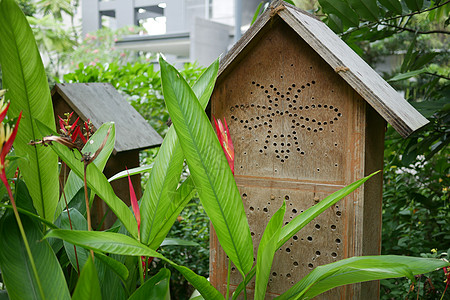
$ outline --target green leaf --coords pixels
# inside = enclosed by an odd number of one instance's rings
[[[325,198],[317,204],[309,208],[299,215],[290,221],[287,225],[282,228],[280,233],[279,238],[277,245],[277,249],[281,247],[285,243],[312,220],[333,205],[355,190],[370,178],[380,171],[377,171],[366,177],[354,182],[338,191],[335,192]],[[255,267],[248,274],[244,282],[240,283],[233,294],[233,300],[237,298],[238,296],[256,273]]]
[[[65,211],[60,215],[60,228],[70,230],[87,230],[87,222],[83,215],[79,211],[72,208]],[[72,244],[64,241],[64,247],[68,257],[74,269],[78,271],[77,264],[77,260],[80,269],[82,269],[87,260],[89,256],[89,252],[85,249],[81,247],[77,247]],[[69,219],[68,212],[70,215],[70,222]],[[75,252],[75,247],[76,247],[76,255]]]
[[[185,267],[176,264],[159,253],[134,239],[128,236],[121,234],[107,232],[83,231],[53,230],[47,234],[45,238],[60,238],[73,244],[97,251],[121,255],[144,256],[156,257],[161,259],[173,266],[176,269],[207,299],[223,299],[223,296],[203,277],[196,274],[191,270]]]
[[[142,300],[153,299],[170,300],[170,291],[169,287],[170,279],[170,272],[167,268],[162,268],[156,275],[149,279],[138,289],[134,292],[128,300]]]
[[[137,238],[137,223],[132,213],[124,202],[115,195],[113,190],[103,173],[99,170],[95,164],[92,163],[87,166],[87,183],[88,187],[102,199],[111,209],[132,236]],[[81,178],[84,178],[84,165],[81,161],[81,156],[79,152],[70,150],[66,147],[57,143],[53,143],[50,148],[55,151],[58,155],[67,165],[71,170]],[[54,135],[55,133],[42,123],[36,122],[40,131],[43,136]]]
[[[110,132],[106,144],[93,163],[97,166],[99,170],[103,170],[114,148],[115,142],[115,126],[114,122],[109,122],[101,125],[95,133],[90,138],[82,150],[82,153],[94,153],[101,145],[110,128]],[[79,190],[84,187],[83,179],[79,177],[71,170],[64,187],[64,194],[61,195],[58,207],[54,215],[58,217],[61,212],[66,206],[66,202],[64,198],[67,200],[67,205],[71,202]]]
[[[325,0],[318,0],[323,10],[327,14],[334,14],[339,17],[342,21],[344,25],[357,27],[359,24],[359,17],[351,7],[345,1]]]
[[[2,273],[3,281],[7,288],[10,299],[42,299],[39,292],[35,275],[32,270],[22,237],[13,214],[5,214],[0,221],[0,268]],[[46,299],[71,299],[63,273],[56,257],[48,242],[44,240],[38,224],[34,222],[27,216],[21,215],[22,222],[36,267],[40,282]]]
[[[401,4],[399,0],[379,0],[380,4],[382,5],[386,8],[391,12],[395,14],[400,15],[402,14],[402,8]]]
[[[54,229],[58,229],[59,228],[52,223],[45,219],[41,218],[41,217],[19,207],[17,207],[19,213],[26,215],[32,218],[41,222],[46,225],[50,228]],[[12,212],[13,208],[11,205],[5,205],[1,203],[0,202],[0,207],[2,207],[10,209]]]
[[[88,299],[94,300],[101,299],[101,292],[100,285],[96,269],[91,257],[89,257],[81,272],[81,274],[78,280],[77,285],[73,294],[72,300],[90,300]]]
[[[280,208],[272,217],[269,221],[264,231],[258,248],[256,268],[255,295],[255,299],[264,299],[265,297],[267,287],[274,256],[277,249],[277,244],[283,223],[283,220],[286,209],[286,204],[284,201]]]
[[[166,214],[166,220],[155,236],[151,243],[150,242],[149,247],[153,249],[157,249],[161,244],[165,238],[172,227],[174,222],[180,214],[183,209],[196,193],[196,190],[191,177],[188,177],[180,186],[175,193],[171,202],[171,205],[168,210]]]
[[[424,2],[424,0],[404,0],[408,8],[412,11],[418,11],[422,9]]]
[[[95,252],[94,251],[94,256],[108,267],[115,273],[123,280],[127,280],[129,273],[128,269],[121,263],[118,261],[112,258],[101,253]]]
[[[170,65],[160,57],[162,87],[166,104],[182,147],[192,177],[205,210],[210,218],[222,247],[243,276],[250,270],[253,263],[253,248],[249,227],[240,195],[226,158],[208,118],[193,91],[173,66]]]
[[[176,238],[165,238],[163,242],[162,242],[160,246],[162,247],[165,246],[199,246],[199,244],[195,242],[185,240]]]
[[[153,168],[143,196],[141,202],[141,240],[148,245],[152,245],[155,249],[160,245],[155,242],[157,235],[162,233],[161,229],[166,226],[168,220],[167,216],[172,216],[175,208],[176,211],[180,204],[184,203],[184,199],[177,196],[175,192],[179,182],[183,166],[184,156],[175,130],[172,126],[167,133],[159,152],[154,162]],[[192,88],[199,99],[201,104],[205,110],[214,86],[218,68],[218,61],[215,61],[199,78]],[[176,219],[171,219],[170,228]],[[162,242],[161,235],[157,241]],[[180,199],[183,202],[173,202]]]
[[[258,17],[260,13],[262,7],[264,3],[264,2],[261,1],[257,7],[257,8],[254,14],[250,25],[253,25],[256,20]]]
[[[416,76],[424,73],[428,71],[428,69],[426,68],[422,68],[424,69],[421,69],[404,73],[401,73],[397,74],[393,77],[388,80],[390,82],[405,80]]]
[[[288,240],[317,216],[355,190],[365,182],[380,171],[377,171],[363,178],[358,180],[343,188],[333,193],[325,198],[315,205],[309,208],[299,215],[290,221],[287,225],[283,227],[280,234],[280,238],[278,242],[277,248],[281,247]]]
[[[108,179],[108,182],[112,182],[112,181],[127,177],[129,173],[130,177],[131,176],[138,174],[151,171],[153,167],[153,164],[149,164],[151,165],[146,165],[130,169],[122,171],[114,175]]]
[[[317,267],[311,272],[287,291],[276,299],[310,299],[318,295],[335,287],[353,283],[400,277],[407,277],[415,282],[414,275],[427,273],[446,266],[450,266],[450,263],[443,260],[390,255],[384,256],[375,256],[355,257],[346,259],[333,263]]]
[[[347,0],[351,6],[356,12],[360,17],[362,19],[363,19],[376,22],[379,18],[379,9],[377,5],[377,1],[375,0]]]
[[[41,137],[35,125],[35,121],[39,121],[55,129],[55,121],[50,93],[43,65],[31,30],[24,15],[14,0],[2,0],[0,4],[0,63],[2,70],[4,87],[9,90],[5,98],[12,101],[9,110],[9,118],[16,118],[22,110],[23,115],[14,144],[16,155],[26,158],[19,161],[20,170],[27,185],[35,207],[39,215],[50,222],[54,221],[54,214],[59,196],[58,171],[58,164],[57,157],[50,149],[42,147],[34,147],[27,145],[32,140],[36,140]]]

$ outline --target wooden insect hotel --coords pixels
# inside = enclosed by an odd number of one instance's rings
[[[285,223],[334,192],[375,171],[383,169],[383,156],[386,121],[405,137],[429,122],[321,21],[309,14],[281,1],[276,1],[252,26],[221,61],[217,83],[211,99],[211,114],[218,118],[227,120],[235,149],[235,178],[241,193],[253,238],[255,256],[262,233],[271,216],[286,201]],[[267,300],[283,293],[317,266],[354,256],[381,254],[382,175],[378,174],[357,190],[330,208],[291,238],[275,255],[268,287]],[[333,289],[317,299],[378,299],[379,282],[367,282]],[[211,235],[210,282],[225,294],[228,261],[216,237]],[[231,285],[233,290],[242,279],[238,271],[231,267]],[[252,296],[253,281],[247,286],[248,295]]]
[[[139,167],[139,151],[145,149],[158,146],[162,143],[162,139],[159,135],[147,122],[118,92],[110,83],[74,83],[72,84],[56,84],[52,91],[52,98],[56,124],[59,124],[58,116],[62,116],[66,113],[74,112],[73,121],[79,116],[83,122],[89,119],[96,130],[104,123],[109,122],[115,122],[116,138],[114,150],[104,170],[104,174],[108,178],[127,168]],[[129,186],[127,178],[110,182],[117,196],[130,206]],[[93,221],[94,226],[100,224],[102,217],[109,211],[104,201],[94,201],[93,212],[94,212]],[[141,188],[140,175],[130,176],[138,199],[142,193]],[[114,223],[115,217],[110,212],[105,219],[103,228],[107,228]]]

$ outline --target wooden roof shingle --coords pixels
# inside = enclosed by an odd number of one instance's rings
[[[307,43],[312,47],[332,69],[336,72],[400,134],[405,137],[430,122],[424,117],[411,105],[374,70],[324,23],[312,15],[280,0],[271,4],[270,9],[266,10],[226,55],[222,58],[219,73],[219,77],[235,60],[262,30],[269,30],[270,21],[278,15],[289,26]]]
[[[116,130],[116,140],[114,150],[118,152],[133,150],[140,150],[161,145],[163,139],[146,121],[119,93],[110,83],[72,83],[70,84],[56,84],[52,92],[52,98],[57,92],[71,108],[83,120],[90,120],[96,129],[106,122],[115,122]]]

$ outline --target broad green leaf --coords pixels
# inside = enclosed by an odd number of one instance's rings
[[[75,230],[87,230],[87,222],[83,215],[79,211],[75,209],[71,208],[71,209],[63,211],[59,218],[60,224],[60,229]],[[89,252],[85,249],[81,247],[78,247],[65,241],[64,240],[63,244],[68,257],[74,269],[78,271],[77,264],[78,260],[78,265],[81,271],[89,256]],[[76,247],[76,255],[75,252],[75,247]],[[70,221],[69,219],[69,215],[70,213]]]
[[[81,274],[78,280],[77,285],[73,294],[72,300],[96,300],[101,299],[101,292],[100,285],[96,269],[91,257],[89,257],[81,272]]]
[[[155,242],[155,238],[162,233],[161,229],[167,225],[168,216],[173,215],[174,209],[179,207],[180,202],[175,201],[180,200],[184,202],[175,192],[179,182],[182,170],[184,157],[175,129],[172,126],[168,131],[154,163],[152,171],[143,196],[141,202],[141,240],[148,245],[152,245],[156,248],[160,245]],[[218,69],[218,61],[215,61],[211,66],[206,69],[193,86],[194,93],[200,98],[201,106],[205,109],[213,90]],[[176,219],[172,219],[170,224],[170,228]],[[157,240],[162,243],[161,237]]]
[[[195,242],[176,238],[165,238],[163,242],[162,242],[160,246],[162,247],[165,246],[199,246],[199,244]]]
[[[450,266],[449,262],[437,259],[411,257],[390,255],[382,256],[375,256],[355,257],[346,259],[333,263],[317,267],[306,276],[287,291],[276,299],[311,299],[320,294],[335,287],[353,283],[390,278],[403,277],[407,277],[415,282],[414,275],[427,273],[443,267]]]
[[[149,164],[151,165],[146,165],[130,169],[122,171],[116,174],[109,178],[108,177],[108,182],[112,182],[112,181],[127,177],[129,173],[130,177],[131,176],[138,174],[151,171],[153,167],[153,164]]]
[[[332,13],[328,14],[328,18],[326,19],[326,23],[335,33],[339,33],[343,32],[343,27],[342,20],[334,14],[330,14]]]
[[[27,185],[35,207],[39,215],[50,222],[54,221],[54,214],[59,197],[58,168],[57,156],[49,149],[44,147],[33,147],[28,145],[29,141],[41,138],[40,134],[35,125],[35,121],[40,121],[55,130],[55,121],[49,87],[42,62],[30,27],[24,15],[14,0],[2,0],[0,4],[0,64],[2,68],[3,84],[9,90],[5,98],[11,101],[8,117],[16,118],[22,110],[23,115],[14,144],[16,155],[24,158],[19,161],[20,170]]]
[[[176,264],[159,253],[134,239],[128,236],[121,234],[107,232],[83,231],[53,230],[47,234],[45,238],[60,238],[73,244],[97,251],[121,255],[144,256],[156,257],[161,259],[173,266],[177,270],[207,299],[223,299],[223,296],[211,285],[207,279],[194,273],[193,271],[185,267]]]
[[[421,69],[404,73],[397,74],[393,77],[388,80],[390,82],[403,80],[411,78],[424,73],[428,71],[428,69],[426,68],[422,68],[424,69]]]
[[[13,214],[5,214],[0,221],[0,268],[2,273],[3,281],[7,288],[10,299],[42,299],[37,286],[36,278],[32,270],[28,256],[15,218]],[[38,224],[25,215],[21,215],[22,222],[37,270],[40,282],[46,299],[70,299],[70,295],[67,287],[65,278],[58,261],[47,240],[44,240]]]
[[[132,213],[124,202],[115,195],[113,190],[103,173],[99,170],[95,164],[92,163],[87,166],[87,186],[104,201],[111,209],[132,236],[137,237],[137,223]],[[79,152],[70,150],[66,147],[57,143],[53,143],[50,148],[55,151],[58,155],[68,166],[71,170],[81,178],[84,178],[84,165],[81,161],[81,156]],[[55,133],[42,123],[36,122],[40,131],[43,136],[54,135]]]
[[[404,1],[409,9],[412,11],[418,11],[422,9],[424,2],[424,0],[404,0]]]
[[[97,166],[99,170],[103,170],[114,148],[115,142],[115,126],[114,122],[103,123],[90,138],[82,150],[82,153],[94,153],[99,148],[107,134],[107,133],[110,128],[110,133],[103,149],[93,163]],[[68,204],[70,203],[80,189],[84,187],[83,179],[79,177],[72,171],[71,171],[64,186],[64,194],[61,195],[60,200],[55,214],[56,218],[66,206],[65,198]]]
[[[359,25],[359,17],[352,8],[348,5],[346,1],[324,0],[318,0],[323,10],[326,14],[330,14],[330,13],[334,14],[340,18],[345,25],[349,26],[353,26],[355,27]]]
[[[161,74],[162,85],[165,101],[176,131],[192,177],[205,210],[210,218],[222,247],[243,276],[250,271],[253,261],[253,248],[249,227],[240,195],[232,173],[218,140],[208,118],[194,93],[175,68],[160,58]]]
[[[386,8],[391,12],[395,14],[401,15],[402,13],[402,8],[401,4],[399,0],[379,0],[380,4],[384,6]]]
[[[377,0],[347,0],[351,6],[356,12],[360,17],[362,19],[363,19],[376,22],[379,18],[379,9],[377,5]]]
[[[355,190],[370,178],[379,172],[375,172],[370,175],[354,182],[338,191],[335,192],[325,198],[317,204],[309,208],[299,215],[293,219],[285,226],[281,230],[277,244],[277,248],[279,248],[285,243],[294,235],[316,217],[343,198],[348,195]],[[245,281],[241,282],[233,294],[233,300],[237,298],[239,294],[243,291],[245,285],[249,283],[253,276],[255,276],[256,272],[255,268],[253,268],[248,274]]]
[[[153,299],[170,300],[170,291],[169,287],[170,279],[170,272],[167,268],[162,268],[156,275],[149,279],[139,288],[134,292],[128,300],[142,300]]]
[[[274,256],[277,249],[277,245],[283,222],[284,215],[286,210],[286,204],[284,201],[280,208],[272,217],[269,221],[264,231],[258,248],[256,268],[255,295],[255,299],[264,299],[268,283],[269,278]]]
[[[183,209],[196,193],[196,190],[191,177],[188,177],[178,188],[171,202],[171,205],[168,210],[164,224],[162,225],[152,241],[148,246],[153,249],[157,249],[161,244],[165,238],[172,227],[173,224]]]

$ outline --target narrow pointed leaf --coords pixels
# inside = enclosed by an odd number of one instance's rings
[[[101,253],[95,252],[94,254],[96,258],[100,260],[102,262],[121,278],[123,281],[127,280],[129,273],[128,269],[120,262],[112,258]]]
[[[9,90],[5,98],[11,101],[9,112],[9,118],[15,118],[23,111],[23,117],[14,144],[16,155],[27,158],[18,161],[23,177],[26,182],[36,210],[41,217],[51,222],[54,218],[54,213],[58,200],[59,194],[57,157],[50,149],[42,147],[37,148],[27,145],[30,140],[37,140],[41,136],[35,125],[35,121],[42,121],[54,130],[56,129],[50,92],[41,58],[32,32],[24,15],[14,0],[2,0],[0,4],[0,64],[2,68],[3,84]]]
[[[82,150],[83,153],[94,153],[99,148],[107,134],[107,133],[110,128],[110,132],[106,143],[103,149],[94,161],[93,163],[97,166],[99,170],[103,170],[114,148],[115,142],[115,126],[114,122],[103,123],[98,129],[91,137]],[[61,212],[66,206],[64,196],[67,200],[67,204],[69,204],[73,198],[74,198],[78,191],[84,187],[83,180],[73,172],[71,171],[64,186],[64,193],[65,194],[61,195],[59,203],[54,216],[58,216]]]
[[[31,268],[29,259],[18,227],[14,215],[10,214],[3,216],[0,221],[0,267],[2,274],[3,281],[7,288],[10,299],[42,299],[38,290],[36,278]],[[37,270],[37,271],[46,299],[71,299],[63,273],[58,261],[52,249],[46,240],[44,240],[38,224],[26,216],[21,215],[22,222]]]
[[[281,247],[285,243],[312,220],[333,205],[355,190],[380,171],[377,171],[361,179],[354,182],[338,191],[335,192],[328,196],[317,204],[309,208],[289,222],[287,225],[282,228],[279,237],[277,248]],[[243,282],[238,286],[233,294],[233,300],[237,298],[239,294],[243,291],[245,285],[247,285],[256,273],[255,267],[252,269],[247,276],[245,282]]]
[[[96,300],[101,299],[101,292],[100,285],[96,269],[91,257],[90,256],[83,268],[72,298],[72,300]]]
[[[333,263],[317,267],[285,293],[276,299],[311,299],[320,294],[335,287],[353,283],[399,277],[407,277],[414,281],[413,275],[427,273],[446,266],[450,265],[447,261],[436,259],[401,256],[390,255],[382,256],[375,256],[355,257],[346,259]]]
[[[109,178],[108,177],[108,182],[112,182],[112,181],[127,177],[129,173],[132,176],[138,174],[144,173],[145,172],[149,172],[152,170],[153,166],[153,164],[149,164],[151,165],[146,165],[130,169],[128,171],[126,170],[120,172],[116,174]]]
[[[156,158],[141,203],[141,213],[142,217],[141,232],[141,237],[145,244],[158,246],[155,240],[156,236],[161,233],[161,228],[165,226],[167,217],[173,214],[173,208],[178,208],[180,203],[171,203],[176,199],[180,200],[179,197],[175,199],[175,191],[178,185],[182,171],[184,156],[175,130],[172,125],[167,134]],[[194,85],[193,89],[195,93],[200,99],[201,106],[205,109],[213,89],[218,69],[218,61],[215,61],[211,66],[206,69]],[[157,239],[162,242],[161,238]]]
[[[221,245],[243,276],[250,270],[253,263],[253,249],[251,236],[242,201],[232,173],[229,167],[228,163],[208,118],[194,93],[176,69],[160,58],[162,87],[167,107],[172,120],[201,201],[212,222]]]
[[[211,285],[207,279],[194,273],[193,271],[185,267],[176,264],[159,253],[134,239],[128,236],[120,234],[107,232],[83,231],[53,230],[47,234],[45,238],[49,238],[51,237],[64,239],[65,241],[96,251],[120,255],[143,256],[158,257],[171,265],[176,269],[207,299],[223,299],[223,296]]]
[[[181,239],[175,238],[165,238],[163,242],[162,242],[160,246],[162,247],[165,246],[199,246],[199,244],[195,242]]]
[[[139,288],[132,294],[128,300],[142,300],[153,299],[170,300],[170,291],[169,287],[170,279],[170,275],[171,275],[169,270],[163,267],[156,275],[149,279]]]
[[[183,209],[196,193],[196,190],[191,177],[188,177],[180,186],[177,190],[172,200],[169,208],[166,214],[166,217],[164,223],[156,234],[152,241],[148,246],[153,249],[157,249],[161,244],[165,238]]]
[[[258,248],[256,270],[255,293],[255,299],[264,299],[267,287],[274,256],[278,248],[277,244],[280,232],[283,224],[283,220],[286,209],[286,204],[284,201],[280,208],[272,217],[269,221],[264,231]]]
[[[95,164],[92,163],[87,166],[87,186],[96,194],[110,207],[113,212],[120,220],[128,231],[133,237],[137,237],[137,223],[132,213],[124,202],[115,195],[113,190],[103,173],[99,170]],[[57,143],[54,143],[48,147],[55,151],[58,155],[68,166],[75,174],[81,178],[84,176],[84,165],[81,161],[81,155],[76,151],[71,151],[66,147]],[[37,124],[42,136],[53,135],[56,134],[42,123],[37,122]]]
[[[355,190],[365,182],[380,171],[378,171],[361,179],[354,182],[342,189],[333,193],[325,198],[317,204],[309,208],[289,222],[287,225],[282,228],[280,235],[279,241],[277,247],[280,247],[288,240],[312,220],[333,205]]]

